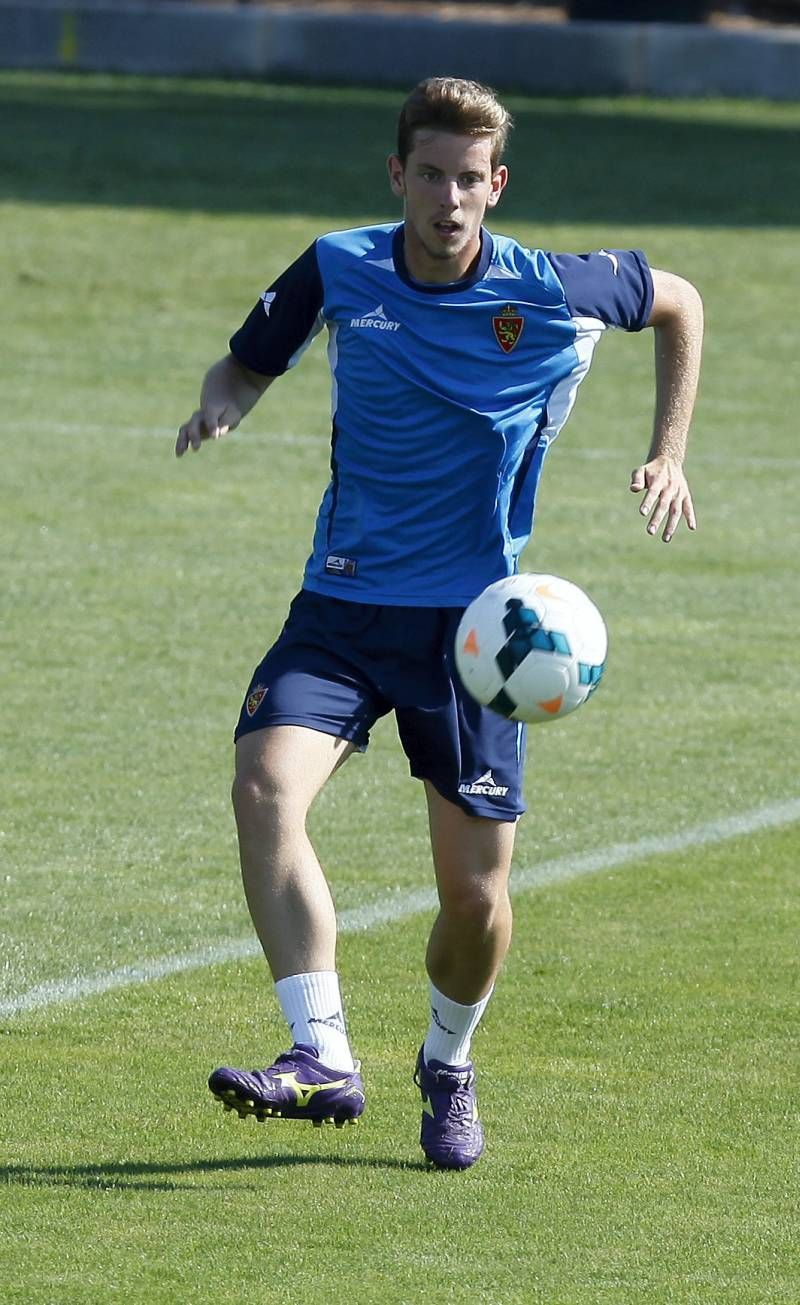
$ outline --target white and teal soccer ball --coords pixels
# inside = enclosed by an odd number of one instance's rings
[[[466,608],[456,633],[455,654],[456,667],[467,690],[477,701],[507,718],[530,723],[557,719],[580,707],[596,689],[604,670],[608,644],[606,625],[597,607],[576,584],[553,575],[521,573],[491,584]]]

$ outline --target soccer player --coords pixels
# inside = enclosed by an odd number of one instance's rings
[[[267,288],[204,381],[199,406],[177,435],[177,456],[235,429],[275,379],[297,363],[317,332],[326,327],[333,393],[330,481],[319,509],[311,556],[281,635],[252,675],[238,721],[233,796],[246,898],[290,1032],[292,1046],[264,1070],[216,1069],[208,1082],[213,1093],[238,1114],[353,1123],[364,1109],[364,1084],[350,1047],[336,968],[336,919],[328,884],[306,833],[306,813],[321,788],[354,750],[365,750],[373,722],[393,709],[412,774],[424,783],[440,907],[426,949],[431,1016],[413,1075],[422,1095],[421,1148],[439,1168],[466,1169],[484,1149],[469,1048],[510,942],[509,871],[521,799],[525,728],[477,705],[464,691],[453,666],[454,633],[463,609],[487,584],[513,572],[530,533],[544,457],[567,417],[603,330],[654,328],[656,415],[649,453],[629,480],[650,533],[669,541],[683,519],[693,531],[696,517],[682,466],[699,369],[703,311],[697,290],[678,276],[651,269],[640,251],[613,249],[578,255],[531,250],[485,229],[484,217],[500,200],[509,175],[502,159],[511,118],[492,91],[471,81],[434,77],[415,87],[401,109],[396,152],[388,159],[389,185],[403,205],[403,222],[324,234]]]

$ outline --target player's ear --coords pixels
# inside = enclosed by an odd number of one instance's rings
[[[394,195],[402,199],[405,195],[404,180],[404,168],[399,156],[395,154],[391,154],[387,161],[387,165],[389,176],[391,189]]]
[[[488,208],[493,208],[498,202],[508,180],[508,168],[504,165],[500,165],[493,171],[491,182],[491,187],[487,202]]]

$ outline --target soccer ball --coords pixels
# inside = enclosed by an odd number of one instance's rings
[[[532,723],[561,717],[577,709],[595,691],[604,670],[608,642],[605,624],[596,606],[577,585],[558,576],[520,573],[489,585],[465,610],[455,637],[455,662],[460,676],[471,697],[505,717]]]

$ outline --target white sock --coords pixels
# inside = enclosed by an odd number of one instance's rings
[[[445,996],[431,982],[430,987],[431,1022],[424,1043],[423,1054],[426,1065],[433,1059],[450,1066],[462,1066],[468,1062],[472,1035],[480,1020],[491,996],[493,989],[475,1005],[462,1005]]]
[[[292,1033],[294,1043],[309,1045],[317,1050],[320,1061],[329,1068],[351,1072],[355,1067],[346,1028],[338,976],[333,970],[288,976],[276,982],[275,989],[284,1015]]]

